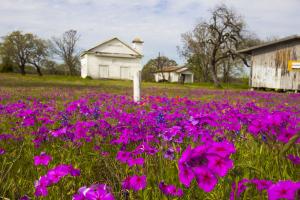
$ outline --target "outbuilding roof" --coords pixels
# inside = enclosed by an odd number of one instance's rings
[[[290,36],[273,41],[264,43],[264,44],[259,45],[244,49],[238,51],[238,53],[249,54],[250,54],[254,51],[268,47],[273,46],[280,44],[281,44],[294,41],[300,41],[300,36],[298,35],[294,35]]]
[[[166,66],[168,67],[164,67],[162,71],[163,72],[176,72],[178,73],[188,70],[189,68],[185,66]],[[156,73],[160,72],[161,71],[157,71]]]

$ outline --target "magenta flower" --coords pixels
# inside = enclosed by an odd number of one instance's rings
[[[209,192],[213,190],[218,181],[214,174],[210,171],[208,169],[199,167],[200,168],[195,168],[196,179],[198,184],[199,188],[203,189],[205,192]]]
[[[139,176],[135,175],[131,177],[130,181],[130,185],[132,189],[136,191],[141,190],[145,188],[147,184],[146,176]]]
[[[254,179],[250,182],[255,184],[258,191],[260,191],[267,190],[273,183],[272,181],[266,180],[262,180]]]
[[[212,170],[215,174],[221,177],[223,177],[227,174],[229,170],[233,168],[233,161],[229,159],[226,158],[225,160],[224,158],[217,156],[207,156],[208,160],[209,160],[208,164],[208,168]]]
[[[189,160],[189,158],[191,154],[192,150],[190,146],[188,146],[184,152],[179,160],[179,178],[180,182],[186,186],[187,187],[189,187],[191,182],[194,178],[195,176],[193,171],[191,167],[187,164]]]
[[[125,178],[122,182],[122,188],[126,190],[130,190],[131,189],[130,185],[130,181],[131,177],[129,177]]]
[[[235,148],[233,144],[226,141],[222,141],[224,142],[213,142],[211,147],[209,148],[208,149],[208,153],[215,154],[216,154],[222,157],[227,157],[234,153],[235,153]]]
[[[131,189],[137,191],[141,190],[145,188],[147,184],[146,176],[142,175],[144,176],[142,176],[135,175],[131,177],[127,177],[124,181],[123,179],[122,185],[123,189],[129,189],[127,190]]]
[[[110,200],[114,200],[114,196],[111,194],[110,190],[111,190],[107,185],[103,184],[95,184],[88,187],[83,187],[78,190],[78,194],[73,195],[73,200]]]
[[[144,158],[129,158],[127,162],[130,167],[134,166],[135,165],[140,165],[140,166],[144,165]]]
[[[199,187],[206,192],[213,190],[218,181],[217,177],[222,177],[226,175],[229,170],[233,168],[233,162],[229,158],[230,155],[236,151],[232,143],[224,142],[216,142],[212,141],[209,146],[207,145],[202,145],[198,146],[193,149],[189,146],[186,148],[178,162],[179,170],[179,181],[187,187],[189,187],[192,181],[195,177]]]
[[[34,156],[34,164],[35,166],[42,165],[47,166],[52,159],[52,157],[51,156],[46,154],[45,152],[40,152],[42,153],[38,156]]]
[[[174,152],[175,154],[175,150],[172,148],[170,148],[168,149],[167,150],[164,154],[164,158],[171,160],[174,160],[175,156]]]
[[[73,167],[74,166],[70,165],[61,164],[52,169],[50,169],[43,177],[42,175],[38,181],[35,181],[35,196],[47,196],[48,192],[47,187],[48,187],[59,182],[63,177],[68,175],[75,176],[79,176],[80,174],[80,170],[78,169],[73,168]]]
[[[117,155],[116,159],[122,163],[124,163],[129,164],[127,165],[131,167],[137,165],[142,165],[140,166],[144,165],[144,158],[133,158],[132,154],[131,152],[119,151],[117,154]]]
[[[290,155],[287,156],[287,157],[292,163],[296,165],[300,165],[300,157],[295,155],[290,154]]]
[[[170,196],[175,196],[182,197],[183,195],[183,190],[180,188],[176,188],[176,186],[172,185],[166,185],[163,181],[159,183],[159,188],[165,195]]]
[[[63,127],[63,128],[53,131],[50,132],[53,137],[59,137],[67,133],[67,127]]]
[[[5,150],[2,148],[0,148],[0,155],[1,155],[5,154]]]
[[[37,181],[35,181],[35,196],[43,196],[43,197],[48,195],[48,191],[47,188],[51,183],[49,179],[48,179],[46,175],[45,176],[41,176],[39,180]]]
[[[126,163],[127,162],[130,157],[131,159],[131,153],[129,152],[123,151],[119,151],[117,154],[117,155],[116,159],[122,163]]]
[[[283,199],[292,200],[296,199],[297,191],[299,191],[300,187],[300,182],[294,182],[292,181],[289,180],[285,181],[280,181],[270,186],[268,190],[268,196],[269,200],[278,200]]]
[[[23,196],[18,200],[30,200],[30,199],[27,195],[25,195]]]
[[[191,182],[195,177],[194,171],[191,169],[185,166],[179,166],[179,179],[181,183],[187,187],[189,187],[191,183]]]
[[[242,193],[247,189],[247,185],[246,184],[250,182],[252,182],[247,179],[241,179],[243,180],[239,181],[237,187],[235,182],[234,184],[233,182],[232,186],[232,190],[230,194],[230,200],[234,200],[239,198]]]

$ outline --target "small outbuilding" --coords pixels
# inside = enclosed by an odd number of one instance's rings
[[[300,90],[300,36],[296,35],[284,38],[274,41],[266,43],[261,45],[238,51],[239,53],[246,54],[251,56],[251,63],[250,78],[249,83],[251,88],[266,88],[286,90],[292,90],[296,91],[296,92]]]
[[[160,82],[164,80],[164,79],[168,81],[169,82],[174,82],[189,83],[193,83],[194,81],[194,74],[188,67],[184,66],[170,66],[168,67],[164,67],[162,71],[158,71],[154,73],[155,80],[156,82]]]
[[[129,45],[119,39],[120,38],[115,37],[99,44],[82,53],[80,58],[81,62],[81,77],[83,78],[90,77],[96,79],[113,79],[132,80],[135,72],[142,70],[142,66],[141,62],[143,55],[142,51],[143,43],[142,39],[136,38],[132,41],[132,45]]]

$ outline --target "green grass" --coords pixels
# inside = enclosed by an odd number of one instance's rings
[[[0,78],[1,86],[10,87],[91,87],[89,88],[98,87],[104,87],[108,86],[119,87],[132,87],[132,81],[118,80],[103,80],[83,79],[79,77],[75,76],[51,75],[45,75],[41,77],[39,76],[30,74],[23,76],[19,74],[11,73],[0,73]],[[142,88],[153,88],[151,87],[159,88],[176,88],[180,89],[189,88],[193,89],[198,88],[215,89],[213,83],[202,83],[184,84],[184,85],[176,83],[162,83],[142,82]],[[221,86],[225,89],[245,89],[249,88],[245,82],[241,84],[229,84],[225,83]]]

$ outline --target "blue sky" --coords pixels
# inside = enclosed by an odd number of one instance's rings
[[[0,35],[3,36],[12,31],[17,30],[21,30],[25,32],[32,32],[46,39],[54,36],[58,36],[68,29],[73,29],[78,30],[81,36],[79,46],[83,50],[95,45],[114,36],[118,37],[129,44],[135,36],[139,36],[145,41],[144,46],[144,63],[149,59],[156,56],[160,52],[164,55],[176,60],[180,64],[184,63],[184,59],[179,57],[176,46],[181,46],[181,34],[188,31],[192,30],[193,26],[201,19],[207,19],[209,16],[209,9],[213,8],[216,4],[224,3],[233,8],[244,17],[248,25],[247,29],[255,33],[263,39],[274,36],[282,37],[294,34],[300,34],[300,0],[187,0],[0,0]]]

